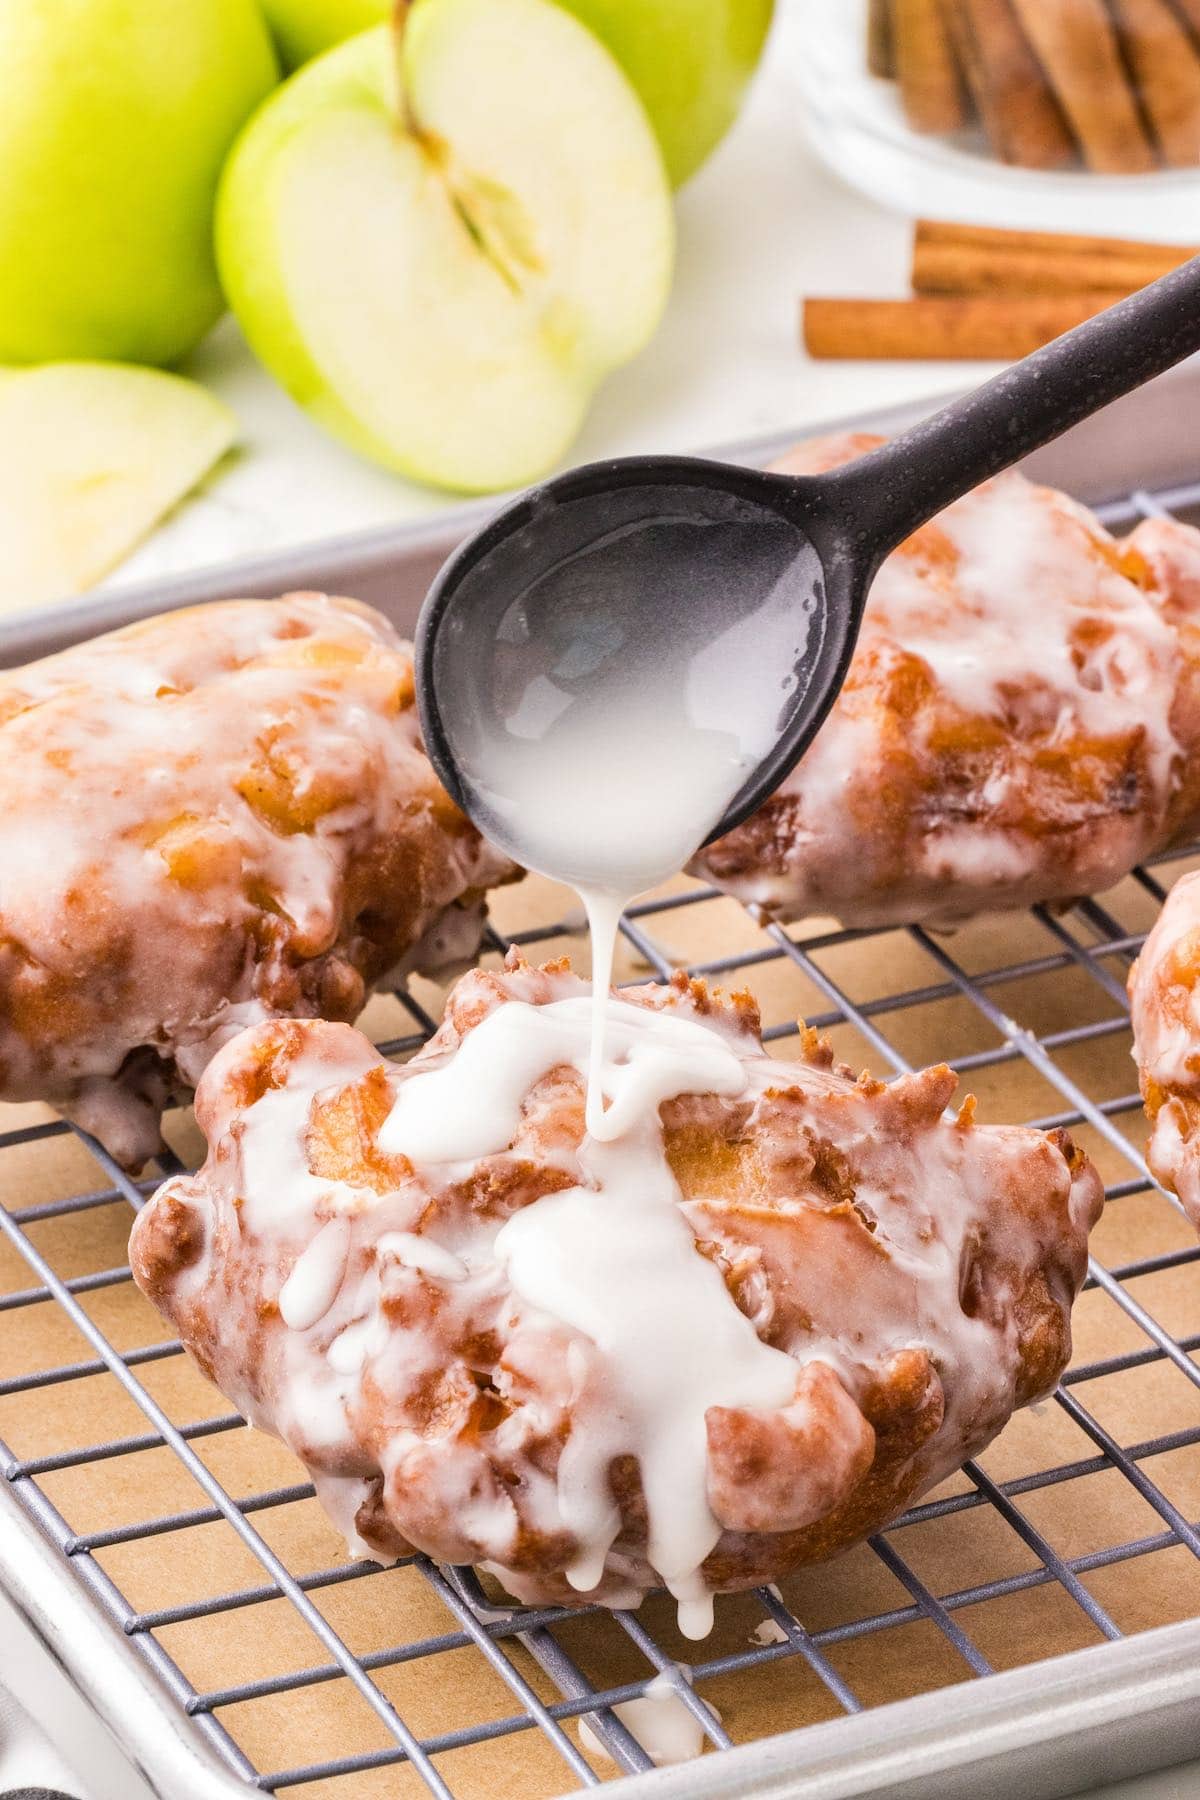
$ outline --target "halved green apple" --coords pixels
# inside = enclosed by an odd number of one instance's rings
[[[614,55],[638,92],[659,138],[671,178],[677,187],[694,173],[732,125],[764,47],[774,0],[557,0],[593,31]],[[355,33],[386,20],[395,0],[260,0],[284,65],[289,71]]]
[[[464,491],[491,491],[528,482],[552,467],[568,449],[602,376],[637,353],[651,336],[666,304],[674,252],[669,184],[655,136],[630,84],[597,39],[550,0],[417,0],[406,20],[357,36],[300,71],[262,107],[233,150],[216,213],[218,262],[229,299],[257,356],[315,417],[361,452],[418,480]]]
[[[29,607],[81,592],[117,564],[194,485],[233,442],[237,427],[229,408],[194,383],[159,371],[110,363],[60,363],[6,373],[0,387],[0,611]]]

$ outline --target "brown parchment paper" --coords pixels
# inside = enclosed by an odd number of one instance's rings
[[[1163,1519],[1056,1403],[1019,1415],[981,1460],[991,1480],[1010,1482],[1076,1463],[1071,1478],[1018,1491],[1013,1504],[1059,1556],[1084,1560],[1125,1544],[1138,1551],[1079,1577],[1123,1633],[1200,1614],[1200,1563],[1168,1537]],[[223,1520],[97,1546],[93,1553],[138,1613],[163,1613],[155,1635],[201,1694],[216,1695],[241,1683],[328,1669],[327,1655],[287,1600],[263,1595],[264,1571]],[[0,1398],[0,1434],[21,1457],[45,1459],[36,1479],[78,1534],[102,1533],[204,1506],[204,1496],[170,1450],[153,1444],[79,1466],[53,1467],[56,1456],[148,1431],[144,1416],[107,1373]],[[435,1648],[458,1623],[416,1570],[400,1567],[310,1591],[313,1601],[356,1653],[385,1656],[374,1678],[416,1733],[425,1738],[520,1715],[521,1706],[474,1646]],[[841,1629],[824,1653],[866,1706],[971,1678],[966,1662],[932,1622],[900,1620],[869,1630],[867,1620],[910,1607],[911,1594],[865,1546],[829,1566],[800,1572],[784,1585],[784,1598],[810,1632]],[[966,996],[936,993],[946,974],[911,934],[890,932],[814,951],[819,970],[855,1001],[911,996],[872,1017],[897,1054],[915,1065],[994,1049],[1001,1036]],[[270,1772],[394,1747],[385,1727],[340,1675],[217,1707],[217,1716],[259,1771]],[[757,994],[767,1027],[831,1011],[832,1001],[737,905],[717,898],[641,920],[659,948],[678,965],[757,956],[728,982]],[[892,1537],[909,1566],[936,1597],[1038,1571],[1038,1554],[991,1505],[917,1521]],[[1102,1635],[1060,1583],[1044,1581],[954,1609],[955,1621],[994,1668],[1008,1668],[1098,1642]],[[799,1655],[781,1654],[768,1666],[699,1680],[735,1743],[837,1715],[841,1707]],[[1125,1447],[1200,1430],[1200,1391],[1162,1358],[1076,1386],[1079,1401]],[[536,1727],[439,1755],[438,1768],[462,1800],[533,1800],[574,1790],[575,1777]],[[1007,1017],[1044,1036],[1119,1016],[1118,1004],[1084,970],[1070,963],[987,987]],[[29,1224],[29,1235],[64,1279],[124,1268],[129,1207],[119,1199]],[[13,1209],[105,1188],[105,1178],[75,1139],[57,1136],[0,1152],[0,1197]],[[236,1425],[191,1438],[197,1453],[233,1495],[246,1500],[303,1483],[303,1471],[275,1441]],[[1094,1236],[1094,1251],[1109,1269],[1190,1246],[1193,1234],[1160,1195],[1140,1191],[1112,1202]],[[5,1376],[76,1361],[91,1353],[59,1305],[47,1301],[0,1313],[0,1372]],[[971,974],[1057,955],[1062,949],[1045,923],[1023,915],[979,921],[940,943]],[[311,1498],[256,1509],[252,1522],[298,1576],[344,1565],[344,1547]],[[747,1595],[719,1602],[715,1633],[701,1646],[678,1638],[668,1603],[650,1600],[638,1616],[667,1655],[696,1666],[746,1650],[764,1617],[759,1601]],[[1052,1084],[1016,1054],[975,1072],[969,1084],[987,1121],[1045,1119],[1069,1109]],[[563,929],[533,953],[588,959],[574,897],[534,877],[494,898],[494,918],[509,933],[564,920]],[[652,1672],[644,1652],[615,1621],[605,1616],[573,1620],[556,1634],[596,1688],[642,1679]],[[1100,1103],[1132,1095],[1136,1082],[1124,1027],[1052,1051],[1056,1064]],[[138,1376],[176,1422],[190,1429],[229,1418],[230,1408],[183,1356],[140,1364]],[[166,1339],[165,1327],[129,1282],[116,1277],[79,1295],[86,1312],[124,1353]],[[1200,1328],[1200,1265],[1188,1264],[1127,1280],[1127,1291],[1172,1333],[1186,1337]],[[1148,1337],[1106,1293],[1083,1295],[1075,1314],[1077,1363],[1149,1349]],[[393,1764],[297,1788],[315,1800],[372,1800],[427,1791],[409,1768]],[[1184,1441],[1142,1461],[1147,1474],[1190,1519],[1200,1516],[1200,1445]],[[1125,932],[1147,929],[1154,901],[1132,880],[1104,902]],[[845,1061],[886,1072],[881,1051],[844,1023],[828,1033]],[[1135,1170],[1087,1125],[1076,1132],[1109,1182],[1130,1181]],[[394,997],[373,1001],[364,1024],[379,1039],[412,1029]],[[0,1250],[0,1293],[32,1287],[36,1278],[15,1251]],[[521,1645],[509,1640],[511,1660],[543,1699],[560,1697]],[[171,1617],[206,1598],[239,1590],[247,1602],[209,1618]],[[186,1158],[200,1149],[190,1113],[170,1120],[170,1138]],[[1112,1124],[1140,1148],[1145,1135],[1140,1109],[1115,1110]],[[33,1107],[0,1109],[0,1129],[46,1116]],[[620,980],[647,973],[628,944],[622,945]],[[436,1018],[442,991],[423,981],[413,991]],[[819,939],[830,923],[816,921],[794,936]],[[1116,955],[1103,963],[1123,982],[1126,964]],[[775,1052],[793,1056],[795,1038],[782,1038]],[[959,1475],[942,1492],[971,1491]]]

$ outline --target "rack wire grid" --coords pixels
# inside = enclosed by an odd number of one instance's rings
[[[663,1676],[716,1748],[1200,1613],[1200,1331],[1191,1331],[1199,1243],[1143,1162],[1144,1127],[1130,1059],[1125,976],[1165,893],[1159,873],[1140,869],[1101,903],[978,921],[945,940],[916,927],[876,932],[763,925],[716,891],[689,883],[633,907],[623,923],[624,978],[669,977],[676,968],[760,993],[767,1043],[786,1056],[803,1012],[845,1059],[893,1076],[934,1043],[981,1098],[982,1116],[1071,1129],[1103,1169],[1109,1198],[1076,1314],[1077,1358],[1049,1403],[1017,1418],[983,1457],[865,1546],[834,1564],[720,1604],[715,1638],[691,1647],[676,1637],[669,1607],[652,1598],[639,1613],[518,1608],[485,1591],[476,1575],[415,1556],[389,1570],[342,1560],[287,1452],[250,1433],[199,1378],[133,1287],[121,1250],[129,1220],[159,1179],[127,1178],[94,1140],[78,1132],[79,1191],[28,1201],[37,1154],[72,1128],[43,1114],[0,1133],[10,1278],[0,1309],[9,1315],[0,1402],[0,1466],[19,1502],[227,1766],[253,1788],[335,1797],[401,1793],[554,1795],[652,1766],[635,1719],[616,1710]],[[497,897],[487,953],[560,954],[579,929],[549,888],[545,925],[504,932],[520,888]],[[368,1015],[389,1054],[409,1055],[433,1032],[439,996],[417,981]],[[1200,487],[1136,494],[1102,512],[1117,531],[1144,516],[1200,507]],[[163,1173],[186,1165],[199,1141],[183,1113],[171,1125],[184,1150],[161,1159]]]

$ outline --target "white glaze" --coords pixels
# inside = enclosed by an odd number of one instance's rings
[[[564,1523],[584,1547],[567,1576],[584,1593],[597,1586],[621,1521],[608,1494],[607,1475],[614,1458],[627,1454],[637,1458],[649,1516],[648,1557],[679,1602],[681,1630],[702,1637],[712,1626],[712,1601],[698,1570],[721,1534],[706,1497],[706,1412],[713,1406],[771,1408],[787,1405],[796,1387],[796,1362],[761,1343],[751,1323],[736,1307],[715,1264],[699,1254],[663,1151],[659,1107],[683,1092],[709,1092],[735,1099],[748,1089],[744,1064],[724,1037],[698,1021],[613,1001],[597,1089],[608,1101],[604,1142],[586,1137],[578,1155],[586,1181],[520,1210],[499,1232],[492,1251],[517,1295],[593,1342],[605,1361],[604,1409],[590,1432],[569,1437],[558,1469],[558,1497]],[[550,1070],[566,1064],[585,1074],[589,1064],[591,1003],[581,996],[536,1007],[513,1001],[489,1014],[442,1067],[405,1083],[379,1135],[380,1148],[424,1165],[455,1164],[503,1152],[517,1136],[524,1096]]]
[[[312,1175],[305,1156],[305,1129],[314,1098],[331,1083],[328,1067],[319,1058],[302,1056],[293,1061],[287,1085],[270,1088],[259,1097],[254,1108],[255,1129],[246,1133],[242,1151],[246,1192],[244,1210],[247,1225],[260,1235],[291,1235],[314,1217],[320,1218],[341,1210],[352,1210],[362,1201],[362,1191]],[[329,1240],[331,1254],[336,1246],[332,1236]],[[369,1066],[369,1055],[358,1067]]]
[[[581,891],[591,948],[592,1005],[587,1078],[586,1121],[590,1135],[602,1141],[612,1128],[604,1113],[603,1071],[609,1002],[617,937],[622,914],[630,896],[590,888]]]
[[[496,739],[481,786],[488,822],[499,822],[502,841],[518,846],[524,864],[579,888],[598,887],[633,895],[679,871],[755,764],[757,733],[743,741],[730,732],[697,725],[670,696],[671,671],[656,670],[654,686],[609,696],[604,707],[566,707],[543,734],[517,735],[515,730]]]
[[[1176,635],[1136,584],[1102,555],[1108,539],[1090,513],[1059,493],[1048,506],[1043,491],[1010,470],[939,515],[935,525],[954,552],[953,585],[943,589],[930,580],[920,558],[899,554],[887,560],[871,590],[869,625],[919,654],[932,670],[943,695],[968,713],[1003,719],[1030,688],[1048,693],[1058,727],[1102,738],[1127,728],[1147,735],[1156,785],[1165,786],[1179,747],[1169,727],[1179,653]],[[1081,658],[1077,629],[1098,615],[1115,628],[1092,652]]]
[[[644,1695],[632,1701],[617,1704],[612,1710],[646,1752],[656,1767],[670,1766],[696,1758],[703,1753],[705,1738],[703,1727],[678,1694],[668,1675],[660,1674],[649,1683]],[[581,1719],[579,1730],[584,1746],[606,1761],[614,1760],[586,1719]],[[720,1713],[710,1706],[709,1710],[720,1720]]]
[[[497,622],[482,608],[473,618],[478,637],[447,635],[463,662],[439,661],[439,705],[456,760],[473,794],[472,816],[524,865],[577,888],[591,931],[595,1005],[587,1118],[593,1136],[608,1136],[595,1078],[603,1053],[604,1016],[619,916],[630,900],[679,872],[726,812],[739,790],[773,747],[809,641],[820,562],[800,532],[760,508],[732,503],[706,527],[667,516],[648,527],[643,516],[547,569]],[[742,590],[732,596],[719,572],[732,542],[743,549]],[[498,647],[485,694],[476,690],[473,657]],[[664,570],[661,592],[647,571]],[[622,560],[631,545],[642,545],[631,563]]]
[[[324,1317],[335,1299],[344,1275],[350,1240],[349,1225],[345,1219],[336,1217],[328,1220],[297,1260],[279,1295],[279,1310],[284,1323],[293,1330],[304,1331]]]
[[[410,1232],[390,1232],[383,1235],[378,1241],[377,1252],[381,1258],[391,1258],[405,1267],[425,1272],[442,1281],[457,1282],[467,1278],[469,1271],[466,1264],[458,1257],[430,1238]]]
[[[589,1067],[591,1000],[586,991],[539,1006],[513,1000],[489,1014],[442,1066],[404,1083],[378,1137],[381,1149],[423,1165],[471,1161],[505,1149],[514,1138],[523,1100],[542,1075],[565,1064],[586,1075]],[[613,998],[610,1002],[600,1087],[609,1104],[606,1120],[612,1139],[642,1129],[664,1100],[684,1092],[711,1092],[732,1096],[745,1091],[746,1077],[740,1056],[725,1035],[690,1017],[645,1009]]]

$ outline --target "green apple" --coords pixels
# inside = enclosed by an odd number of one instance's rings
[[[277,378],[315,417],[367,456],[418,480],[462,491],[489,492],[534,480],[568,449],[601,377],[633,356],[652,335],[667,299],[673,256],[673,212],[661,154],[639,101],[615,62],[591,34],[550,0],[416,0],[401,33],[386,26],[361,34],[302,69],[265,104],[240,139],[226,169],[216,211],[218,259],[227,295],[255,352]]]
[[[241,124],[279,76],[272,45],[255,0],[0,0],[0,361],[26,363],[86,357],[168,364],[200,339],[223,309],[211,248],[212,210],[221,163]]]
[[[761,53],[772,16],[773,0],[559,0],[600,38],[619,61],[641,97],[657,133],[673,183],[678,186],[699,167],[732,124]],[[294,67],[357,32],[388,17],[395,0],[261,0],[286,67]]]
[[[560,0],[605,43],[629,76],[655,126],[673,184],[679,186],[697,170],[732,125],[761,54],[772,17],[773,0]]]
[[[82,591],[124,558],[168,510],[186,494],[233,442],[237,428],[229,409],[197,385],[172,374],[111,363],[58,363],[4,374],[0,394],[0,611],[29,607]]]
[[[356,33],[385,22],[391,13],[394,0],[259,0],[271,31],[283,66],[292,70]]]

